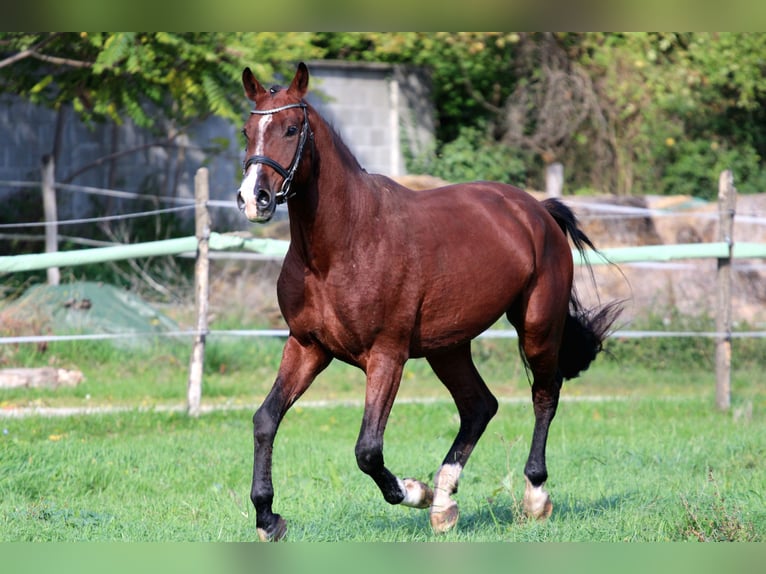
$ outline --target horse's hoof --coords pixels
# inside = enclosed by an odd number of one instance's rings
[[[403,482],[405,489],[405,497],[401,504],[407,506],[420,509],[429,508],[433,501],[433,491],[429,486],[422,482],[415,479],[405,478]]]
[[[285,537],[287,528],[286,525],[286,521],[281,516],[277,516],[277,521],[274,527],[270,532],[262,528],[257,528],[257,533],[260,540],[264,542],[276,542],[281,540]]]
[[[549,495],[544,489],[542,485],[535,487],[527,480],[525,492],[523,500],[523,505],[526,515],[532,518],[542,520],[546,519],[552,515],[553,505]]]
[[[459,511],[457,503],[453,502],[449,506],[441,508],[437,510],[433,507],[431,508],[430,517],[430,521],[433,531],[438,534],[441,534],[446,532],[453,528],[457,522],[459,517]]]

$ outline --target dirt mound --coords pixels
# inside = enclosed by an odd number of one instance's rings
[[[718,205],[688,196],[653,196],[631,197],[605,196],[565,196],[564,201],[573,208],[584,230],[599,248],[714,242],[718,240]],[[593,305],[615,299],[626,299],[625,322],[650,313],[669,316],[673,310],[692,315],[714,316],[716,311],[716,260],[695,259],[657,263],[638,263],[593,267],[598,290],[593,288],[590,276],[584,268],[577,269],[577,287],[585,302]],[[217,260],[211,268],[211,308],[222,315],[231,311],[232,301],[236,301],[255,324],[281,325],[276,298],[276,280],[280,267],[279,262],[252,262]],[[766,321],[766,263],[760,260],[735,260],[732,270],[733,321],[756,326]],[[734,241],[766,242],[766,194],[737,196]],[[253,226],[259,236],[289,239],[288,221],[283,218],[264,226]],[[436,187],[446,182],[427,176],[408,176],[397,179],[414,190]],[[545,194],[532,192],[541,200]]]
[[[648,245],[663,245],[718,242],[719,207],[716,202],[707,202],[687,196],[653,196],[626,198],[604,196],[565,198],[577,215],[585,231],[599,248]],[[620,297],[628,301],[627,319],[652,313],[662,315],[677,310],[684,314],[714,316],[716,311],[716,259],[692,259],[658,263],[625,263],[616,268],[598,267],[594,269],[601,302]],[[732,301],[734,322],[757,326],[766,320],[766,266],[762,261],[737,259],[732,266]],[[766,242],[766,194],[738,196],[734,224],[734,241]],[[590,284],[590,277],[580,271],[577,279],[579,288],[592,305],[600,300]]]

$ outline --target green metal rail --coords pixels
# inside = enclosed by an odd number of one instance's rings
[[[165,256],[196,252],[198,243],[196,236],[185,237],[151,242],[67,251],[0,257],[0,273],[7,273],[36,270],[45,268],[74,266],[135,258]],[[728,245],[724,242],[702,243],[609,248],[596,252],[586,252],[584,260],[577,251],[573,251],[574,264],[581,265],[586,261],[594,265],[613,263],[648,262],[663,262],[673,260],[728,257]],[[209,249],[218,251],[227,250],[251,251],[274,257],[284,257],[290,242],[284,240],[245,238],[212,232],[209,239]],[[766,243],[734,243],[733,258],[766,258]]]

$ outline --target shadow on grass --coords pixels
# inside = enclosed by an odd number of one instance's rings
[[[358,516],[357,519],[365,524],[365,536],[377,541],[400,540],[422,541],[486,540],[502,540],[507,538],[509,530],[533,524],[545,524],[529,519],[523,514],[520,504],[507,500],[484,501],[480,508],[472,511],[466,509],[470,503],[464,501],[461,505],[461,514],[456,528],[447,534],[441,535],[434,534],[430,526],[428,510],[402,509],[399,515],[387,512],[373,516]],[[572,502],[563,501],[559,504],[554,500],[554,513],[551,520],[576,523],[581,520],[607,514],[617,509],[634,495],[624,493],[599,498],[591,501],[579,500]]]

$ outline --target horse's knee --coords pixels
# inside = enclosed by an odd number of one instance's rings
[[[475,437],[481,436],[492,418],[494,417],[498,410],[498,402],[494,396],[489,395],[483,402],[477,401],[472,410],[464,409],[461,413],[461,429]]]
[[[377,443],[360,439],[357,443],[355,449],[355,455],[358,466],[362,472],[369,475],[374,473],[383,468],[384,464],[382,449],[382,445]]]

